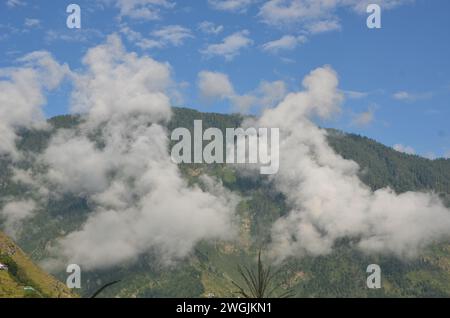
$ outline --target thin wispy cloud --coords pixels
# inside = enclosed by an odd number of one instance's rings
[[[281,52],[279,51],[284,51],[293,50],[299,46],[307,42],[307,37],[303,35],[298,36],[288,35],[284,35],[284,36],[277,40],[271,41],[266,43],[261,46],[262,50],[271,53],[275,54]]]
[[[319,0],[315,1],[305,0],[268,0],[263,3],[259,10],[258,17],[265,23],[272,26],[281,27],[296,25],[302,28],[312,34],[327,32],[342,29],[337,12],[340,8],[349,9],[358,13],[365,13],[368,4],[375,3],[380,4],[383,9],[391,9],[404,4],[410,3],[410,0],[367,0],[362,1],[358,0]]]
[[[430,92],[422,93],[413,93],[405,91],[401,91],[394,93],[392,96],[395,100],[407,102],[414,102],[420,100],[424,100],[432,98],[434,94]]]
[[[41,25],[41,21],[38,19],[30,18],[26,18],[24,22],[24,24],[25,26],[30,28],[35,27],[37,27]]]
[[[57,41],[69,42],[76,43],[89,43],[104,38],[104,34],[100,31],[96,29],[83,28],[76,31],[78,32],[73,32],[69,29],[62,29],[54,30],[52,29],[45,32],[45,42],[51,43]]]
[[[21,6],[25,6],[26,4],[27,3],[23,0],[7,0],[6,3],[7,7],[12,8],[18,7]]]
[[[200,50],[201,54],[209,58],[218,56],[223,58],[228,61],[233,60],[236,56],[240,54],[241,50],[245,49],[252,45],[255,42],[249,37],[250,33],[248,30],[244,30],[235,33],[224,38],[221,43],[213,44],[208,45],[205,49]]]
[[[333,19],[317,21],[310,24],[308,24],[306,28],[308,32],[312,34],[316,34],[328,32],[332,31],[341,30],[341,25],[338,19],[337,18],[333,18]]]
[[[159,20],[161,17],[161,11],[165,9],[171,9],[175,7],[175,2],[167,0],[101,0],[106,4],[113,5],[120,10],[119,17],[122,18],[126,17],[131,19],[152,20]]]
[[[183,44],[186,39],[194,37],[190,29],[179,25],[170,25],[162,28],[151,33],[152,36],[160,41],[164,45],[168,45],[179,46]]]
[[[361,99],[366,97],[370,95],[369,94],[368,92],[355,91],[351,90],[343,90],[343,92],[346,96],[347,98],[352,99]]]
[[[219,34],[224,31],[224,26],[222,25],[217,25],[212,22],[208,21],[204,21],[198,24],[198,29],[202,32],[206,34],[218,35]]]
[[[150,33],[149,37],[144,36],[139,32],[135,31],[128,26],[124,24],[121,28],[120,32],[125,35],[128,40],[143,49],[160,49],[170,47],[177,47],[183,45],[186,40],[194,37],[194,36],[191,30],[185,27],[178,25],[171,25],[165,26]]]
[[[238,12],[242,12],[246,11],[249,7],[251,5],[256,1],[254,0],[208,0],[209,5],[214,9],[222,11]]]

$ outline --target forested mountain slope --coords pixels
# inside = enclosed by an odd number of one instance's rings
[[[143,256],[136,262],[123,264],[116,268],[84,273],[82,295],[89,295],[101,285],[119,278],[122,282],[107,290],[104,295],[127,297],[180,297],[235,296],[236,289],[231,281],[241,281],[237,269],[237,265],[253,263],[260,247],[263,251],[270,239],[270,228],[274,221],[289,211],[284,195],[274,191],[265,177],[252,178],[238,173],[227,165],[181,164],[180,168],[184,177],[192,184],[200,183],[199,176],[206,174],[217,177],[223,182],[224,186],[242,197],[237,209],[240,220],[239,239],[235,242],[201,242],[189,258],[169,266],[163,265],[151,254]],[[351,243],[343,240],[330,255],[317,257],[307,256],[300,259],[290,260],[281,265],[283,274],[277,277],[282,289],[294,291],[297,297],[341,297],[450,296],[450,244],[434,244],[414,260],[403,260],[387,255],[365,255],[351,247]],[[328,141],[337,153],[358,163],[361,168],[360,178],[374,190],[388,186],[399,193],[407,191],[435,191],[450,206],[450,160],[441,159],[432,161],[421,157],[403,154],[365,137],[328,130]],[[79,229],[92,208],[87,198],[68,196],[50,201],[46,207],[27,222],[18,240],[21,247],[37,262],[47,258],[49,244],[66,233]],[[194,110],[177,108],[167,131],[177,127],[185,127],[192,130],[194,120],[202,118],[204,130],[209,127],[226,128],[239,126],[243,116],[200,113]],[[58,129],[75,127],[83,119],[75,116],[60,116],[49,120],[54,129],[46,132],[23,131],[20,148],[34,154],[44,150],[50,136]],[[0,160],[0,205],[6,197],[21,197],[24,192],[22,186],[11,179],[11,165],[7,160]],[[380,265],[383,270],[383,289],[370,291],[366,286],[366,266],[374,263]],[[34,168],[32,161],[25,161],[20,166]],[[65,272],[59,272],[58,278],[65,280]]]

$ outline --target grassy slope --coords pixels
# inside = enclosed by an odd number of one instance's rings
[[[31,261],[19,247],[10,239],[0,231],[0,259],[10,267],[10,271],[0,271],[0,297],[54,297],[63,298],[75,296],[65,285],[46,273]],[[34,288],[35,292],[23,290],[26,285]]]

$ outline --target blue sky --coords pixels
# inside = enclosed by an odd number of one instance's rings
[[[382,29],[367,29],[364,1],[348,0],[316,1],[311,5],[308,0],[143,0],[53,1],[2,0],[0,4],[0,68],[15,66],[18,58],[32,51],[47,50],[60,62],[68,63],[72,70],[83,68],[81,61],[88,48],[101,44],[110,33],[120,34],[128,50],[148,55],[159,61],[167,61],[172,67],[174,81],[174,104],[198,109],[202,111],[232,112],[244,109],[256,113],[267,94],[276,94],[267,103],[267,107],[279,98],[279,93],[300,90],[303,77],[315,68],[329,63],[339,74],[341,88],[347,96],[341,115],[320,125],[364,135],[401,150],[431,157],[450,156],[450,36],[450,2],[446,0],[399,0],[367,1],[381,4],[382,11]],[[66,83],[50,95],[46,111],[48,116],[68,113],[70,83]],[[66,8],[71,2],[81,6],[82,29],[68,29]],[[217,87],[200,87],[199,72],[211,72],[212,79],[227,80]]]

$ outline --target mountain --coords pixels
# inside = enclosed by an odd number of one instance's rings
[[[36,298],[47,297],[59,298],[76,297],[65,285],[46,273],[32,262],[22,250],[10,239],[4,234],[0,232],[0,263],[7,266],[7,269],[0,270],[0,298],[5,297],[38,297]]]
[[[103,284],[120,279],[120,283],[106,290],[102,295],[109,297],[236,297],[234,282],[243,283],[238,271],[238,265],[254,264],[258,251],[265,248],[270,240],[270,229],[274,221],[290,210],[283,194],[276,192],[264,176],[252,177],[240,174],[226,165],[181,164],[179,168],[184,178],[191,184],[201,184],[201,176],[205,174],[219,178],[225,187],[243,198],[236,209],[239,217],[239,239],[235,242],[201,242],[188,258],[169,265],[161,263],[156,256],[150,253],[133,262],[120,264],[114,268],[98,270],[83,273],[82,296],[90,295]],[[291,259],[279,265],[280,273],[276,278],[281,290],[292,290],[297,297],[450,297],[450,243],[437,243],[429,247],[417,258],[408,260],[386,255],[366,255],[353,248],[349,240],[341,240],[331,254],[324,256],[306,256],[300,259]],[[345,133],[335,130],[328,130],[328,141],[335,151],[345,158],[353,160],[361,166],[360,179],[374,190],[389,186],[398,193],[410,191],[435,191],[450,207],[450,159],[429,160],[418,156],[403,154],[365,137]],[[43,260],[50,254],[48,248],[53,241],[81,227],[92,208],[88,199],[67,194],[63,197],[51,200],[46,207],[26,223],[17,242],[36,263]],[[205,113],[183,108],[176,108],[168,130],[178,127],[185,127],[192,131],[194,119],[202,119],[204,129],[215,127],[223,129],[227,127],[238,127],[243,120],[243,116]],[[48,120],[54,129],[44,131],[23,130],[18,147],[32,157],[45,149],[49,139],[59,129],[76,127],[83,119],[77,116],[60,116]],[[0,198],[21,196],[24,191],[23,187],[11,179],[11,163],[5,159],[0,161]],[[383,289],[371,290],[366,287],[366,269],[369,264],[379,264],[383,271]],[[37,169],[32,161],[20,162],[21,167]],[[61,281],[65,280],[66,272],[55,273]]]

